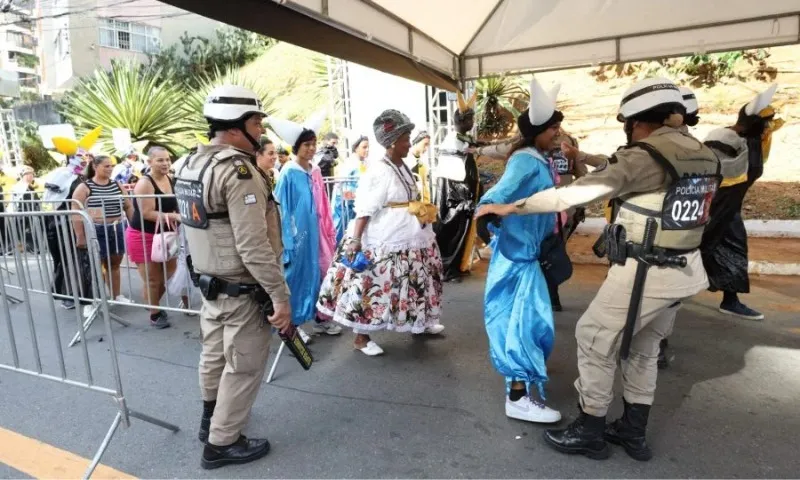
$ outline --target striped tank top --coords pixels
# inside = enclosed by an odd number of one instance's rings
[[[86,204],[87,209],[95,209],[100,212],[104,209],[104,218],[114,218],[122,215],[123,197],[123,193],[118,184],[112,181],[105,185],[96,184],[91,178],[85,182],[90,191],[89,197]],[[109,197],[118,197],[116,198],[107,198]]]

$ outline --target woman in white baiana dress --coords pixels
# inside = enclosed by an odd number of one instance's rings
[[[369,356],[380,355],[384,351],[370,336],[371,332],[386,330],[400,332],[438,334],[445,329],[440,325],[442,282],[442,262],[429,217],[414,214],[421,198],[412,173],[403,161],[410,149],[410,134],[414,126],[407,116],[396,110],[387,110],[376,119],[373,126],[376,139],[386,150],[384,158],[371,164],[360,180],[355,198],[355,220],[350,225],[323,282],[317,307],[319,311],[342,325],[353,328],[355,335],[354,347]],[[359,260],[368,265],[358,266]]]

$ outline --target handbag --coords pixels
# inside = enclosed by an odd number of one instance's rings
[[[552,285],[559,285],[571,278],[573,271],[573,267],[566,250],[566,246],[561,233],[560,219],[557,219],[558,225],[558,232],[549,234],[542,242],[540,248],[539,262],[548,283]]]
[[[156,228],[156,232],[160,229],[163,230],[159,233],[154,234],[151,250],[151,262],[162,263],[168,261],[176,257],[180,251],[180,245],[178,239],[178,233],[173,231],[164,231],[161,227],[162,222],[158,221]]]

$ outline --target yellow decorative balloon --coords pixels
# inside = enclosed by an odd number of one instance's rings
[[[76,154],[78,149],[78,142],[72,139],[64,137],[53,137],[52,140],[54,146],[57,152],[67,156],[71,156]]]

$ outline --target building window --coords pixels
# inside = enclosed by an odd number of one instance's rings
[[[99,27],[99,44],[102,46],[137,52],[148,53],[157,53],[160,49],[160,28],[142,24],[111,19],[101,19]]]
[[[27,35],[20,32],[12,31],[6,31],[7,41],[10,45],[15,46],[21,48],[31,49],[35,48],[34,38],[30,35]]]

